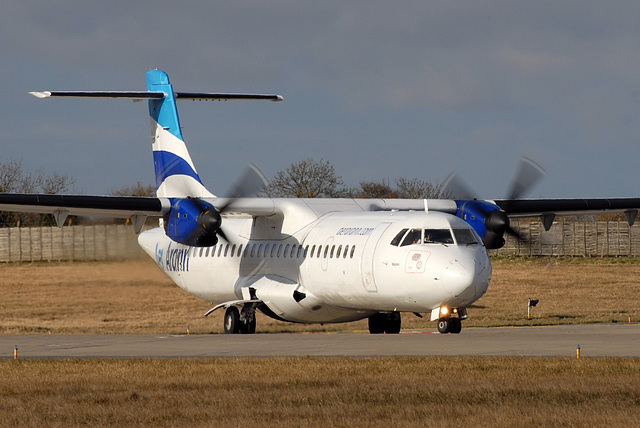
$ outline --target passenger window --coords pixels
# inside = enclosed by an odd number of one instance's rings
[[[411,229],[406,235],[400,246],[405,246],[409,245],[418,244],[422,242],[422,229]]]
[[[317,251],[317,257],[320,258],[322,249],[322,245],[319,245]]]
[[[310,245],[306,245],[304,249],[303,257],[306,259],[308,254],[309,246]]]
[[[328,253],[329,249],[329,248],[328,244],[327,246],[325,246],[323,257],[326,258],[327,258]]]
[[[219,247],[217,256],[220,257],[222,254],[223,247],[222,243]]]
[[[343,259],[344,258],[346,258],[348,254],[348,251],[349,247],[347,244],[344,249]]]
[[[353,258],[354,257],[355,249],[356,248],[355,245],[351,247],[350,258]]]
[[[331,248],[330,254],[330,258],[333,258],[335,250],[335,246],[334,244]]]
[[[298,247],[294,244],[291,249],[290,258],[294,258],[296,253],[296,247]]]
[[[301,244],[298,248],[297,255],[298,260],[302,255],[303,253],[303,247]]]
[[[281,244],[278,246],[277,257],[280,258],[282,251],[283,245]]]
[[[258,258],[262,257],[263,244],[260,244],[258,249],[257,256]]]
[[[224,253],[224,257],[227,257],[229,248],[229,244],[226,244],[225,247]]]
[[[271,252],[270,257],[273,258],[274,258],[276,254],[277,246],[278,245],[274,244],[273,245],[271,249]]]
[[[342,249],[342,245],[338,246],[336,253],[336,258],[340,258],[341,253]]]
[[[311,249],[310,257],[313,257],[314,255],[315,250],[316,246],[314,244]]]
[[[208,247],[207,246],[205,253],[205,257],[208,257],[209,255],[210,248]]]
[[[231,257],[234,257],[236,250],[236,244],[233,244],[232,246],[231,253]]]
[[[243,245],[241,244],[240,246],[239,244],[237,256],[240,257],[242,253]]]
[[[266,244],[265,247],[264,252],[264,256],[265,258],[269,256],[269,254],[270,244]]]
[[[404,236],[408,230],[409,229],[402,229],[393,239],[391,242],[391,245],[396,246],[398,246]]]
[[[454,243],[450,230],[446,229],[425,229],[424,242],[428,244],[431,243],[450,244]]]
[[[253,257],[255,256],[256,246],[257,248],[256,244],[253,244],[251,250],[250,256]]]
[[[203,256],[204,248],[200,248],[199,255],[201,257]]]

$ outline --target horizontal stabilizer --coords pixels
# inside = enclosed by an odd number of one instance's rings
[[[38,91],[28,93],[38,98],[62,97],[73,98],[117,99],[118,98],[135,100],[158,99],[162,99],[166,98],[167,94],[160,91]],[[190,92],[175,92],[175,98],[179,100],[223,101],[224,100],[264,100],[278,102],[284,99],[281,95],[263,94],[218,93],[206,93],[200,92],[196,93]]]
[[[174,97],[178,100],[184,99],[185,100],[205,100],[203,101],[212,100],[265,100],[277,102],[283,101],[284,97],[280,95],[264,94],[250,94],[228,93],[200,93],[180,92],[176,92]]]
[[[41,92],[29,92],[29,94],[39,98],[59,97],[80,98],[120,98],[136,100],[153,99],[162,99],[166,97],[165,92],[139,91],[43,91]]]

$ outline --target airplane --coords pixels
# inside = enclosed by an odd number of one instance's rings
[[[60,227],[69,215],[105,216],[131,219],[141,247],[180,288],[215,305],[205,315],[224,309],[224,332],[230,334],[255,334],[257,310],[277,320],[299,323],[340,323],[367,319],[370,334],[399,334],[402,322],[401,314],[429,315],[440,333],[460,333],[469,307],[487,292],[493,270],[487,250],[503,247],[506,233],[522,239],[510,225],[509,218],[539,216],[547,230],[557,215],[610,211],[624,212],[632,225],[640,207],[640,198],[588,199],[522,199],[523,195],[544,171],[533,161],[524,159],[507,198],[499,200],[477,199],[455,176],[447,180],[450,192],[463,196],[449,199],[370,199],[330,198],[312,199],[249,197],[265,180],[258,167],[250,166],[226,197],[216,196],[204,186],[184,142],[176,104],[180,100],[284,100],[281,95],[175,92],[166,72],[157,69],[146,72],[147,91],[46,91],[30,93],[38,98],[67,97],[147,100],[151,122],[151,135],[157,191],[156,197],[22,194],[0,194],[0,210],[53,214]],[[142,232],[146,218],[159,218],[159,226]]]

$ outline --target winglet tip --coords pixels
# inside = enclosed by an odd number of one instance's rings
[[[47,98],[51,96],[51,92],[47,91],[41,91],[43,92],[37,91],[30,91],[29,94],[38,98]]]

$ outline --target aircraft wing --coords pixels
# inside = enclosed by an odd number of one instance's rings
[[[515,199],[495,200],[494,202],[510,217],[537,217],[551,214],[562,215],[571,215],[594,214],[606,211],[609,212],[637,212],[640,208],[640,198],[593,198],[591,199]]]
[[[170,209],[169,200],[165,198],[147,197],[111,196],[65,195],[39,194],[0,194],[0,211],[7,211],[41,213],[49,213],[53,214],[60,211],[64,211],[69,215],[96,216],[127,218],[137,214],[151,217],[159,217]]]

